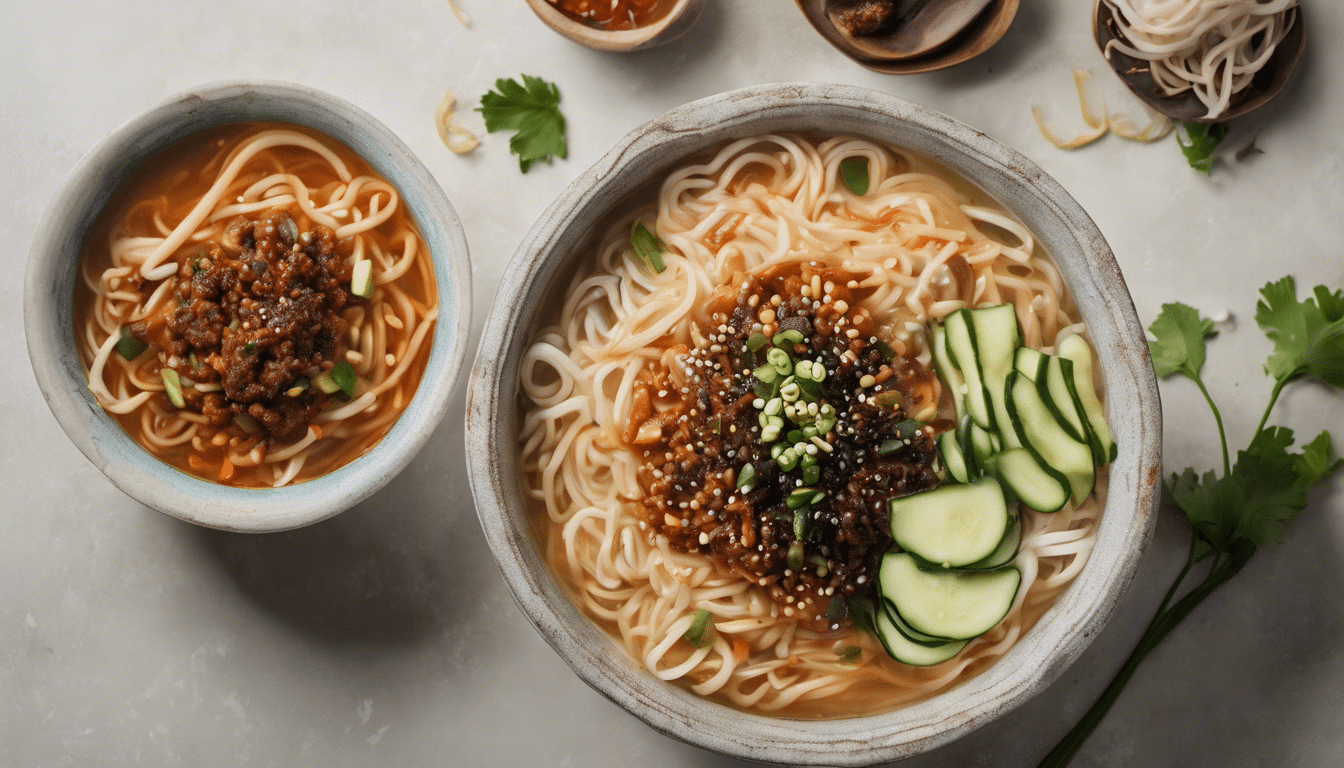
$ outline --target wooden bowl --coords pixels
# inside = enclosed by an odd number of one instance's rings
[[[543,21],[558,33],[572,41],[593,49],[614,52],[626,52],[659,46],[678,38],[692,27],[705,7],[706,0],[678,0],[672,9],[660,20],[652,24],[631,30],[608,31],[595,28],[571,18],[560,11],[548,0],[527,0],[530,7]]]
[[[850,36],[836,28],[827,13],[828,0],[797,0],[797,5],[814,28],[830,43],[847,56],[868,69],[887,74],[910,74],[938,70],[966,61],[986,51],[1002,38],[1013,21],[1019,5],[1019,0],[992,0],[984,10],[959,33],[942,45],[928,53],[915,58],[882,57],[873,54],[871,47],[857,47]]]
[[[1264,66],[1254,77],[1250,85],[1233,96],[1227,109],[1220,115],[1211,118],[1206,116],[1208,109],[1190,90],[1171,97],[1162,93],[1148,71],[1148,62],[1134,58],[1114,49],[1107,55],[1107,45],[1118,37],[1112,11],[1104,2],[1097,0],[1094,10],[1094,38],[1109,64],[1134,95],[1156,111],[1174,120],[1202,123],[1224,122],[1248,113],[1266,104],[1283,89],[1301,57],[1305,40],[1303,9],[1298,7],[1296,20]]]

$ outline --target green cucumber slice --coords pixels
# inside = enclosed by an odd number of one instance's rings
[[[1073,371],[1073,362],[1066,358],[1055,356],[1048,356],[1043,369],[1043,380],[1037,382],[1044,385],[1047,404],[1070,435],[1079,441],[1091,446],[1088,427],[1076,389]],[[1105,459],[1094,456],[1096,463],[1107,464]]]
[[[956,430],[940,434],[937,439],[937,445],[944,465],[953,479],[959,483],[966,483],[970,481],[970,477],[965,457],[958,443]]]
[[[1068,480],[1071,504],[1078,506],[1091,492],[1095,482],[1095,466],[1090,448],[1071,437],[1045,403],[1039,385],[1013,371],[1007,383],[1009,416],[1015,426],[1020,442],[1028,449],[1041,465],[1062,473]]]
[[[890,621],[904,637],[912,642],[922,645],[931,647],[945,644],[951,642],[948,638],[940,638],[921,633],[909,626],[896,610],[893,603],[883,597],[880,601],[882,609]]]
[[[908,553],[884,555],[879,571],[879,587],[884,598],[891,600],[895,610],[912,629],[925,635],[962,640],[969,640],[991,629],[1006,616],[1013,603],[1021,578],[1020,572],[1014,567],[972,572],[928,572],[920,569],[913,556]]]
[[[936,572],[953,572],[990,570],[1002,567],[1014,561],[1020,548],[1021,538],[1021,520],[1019,515],[1012,515],[1007,531],[994,552],[980,561],[956,568],[945,568],[940,565],[927,562],[915,555],[916,563],[922,570]],[[940,640],[946,640],[946,638],[934,638]]]
[[[1097,396],[1093,376],[1093,356],[1091,347],[1081,336],[1075,335],[1068,337],[1058,344],[1059,355],[1072,361],[1076,393],[1091,430],[1090,441],[1100,464],[1113,462],[1118,454],[1118,447],[1111,434],[1100,402]]]
[[[1060,510],[1070,499],[1071,486],[1067,477],[1053,468],[1043,464],[1027,448],[1012,448],[996,456],[995,470],[1000,480],[1021,503],[1038,512],[1051,513]]]
[[[994,425],[982,424],[987,430],[996,425],[1002,435],[1012,431],[1008,424],[1004,393],[1007,376],[1013,369],[1016,350],[1021,346],[1015,306],[1010,303],[973,310],[970,314],[974,327],[974,341],[981,377],[993,411]]]
[[[968,640],[954,641],[935,646],[922,645],[903,636],[884,611],[878,611],[875,615],[876,635],[886,651],[891,657],[903,663],[914,666],[931,666],[951,659],[964,648]]]
[[[931,331],[930,346],[931,354],[935,369],[944,385],[951,394],[955,410],[955,418],[960,419],[966,412],[966,396],[963,390],[965,386],[965,380],[953,362],[947,348],[946,329],[941,325],[935,325]]]
[[[961,372],[964,379],[965,412],[984,429],[993,429],[993,418],[991,401],[986,389],[981,370],[977,362],[975,333],[970,310],[962,309],[949,314],[943,323],[946,333],[946,347],[952,361]]]
[[[1023,346],[1017,349],[1014,359],[1014,369],[1020,373],[1035,381],[1047,356],[1038,350]]]
[[[930,562],[946,567],[959,567],[981,560],[994,552],[1008,527],[1009,516],[1001,485],[993,476],[986,476],[973,483],[942,485],[932,490],[894,499],[890,503],[890,521],[893,538],[900,547]]]

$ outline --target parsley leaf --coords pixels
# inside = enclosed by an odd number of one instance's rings
[[[519,159],[522,172],[526,173],[534,162],[554,157],[567,158],[566,122],[559,109],[560,95],[557,87],[540,78],[523,74],[521,84],[511,79],[497,79],[496,90],[484,95],[477,110],[483,114],[487,131],[493,132],[507,129],[517,131],[510,141],[510,149]]]
[[[1288,381],[1303,375],[1314,375],[1333,386],[1344,386],[1344,293],[1332,293],[1322,285],[1316,288],[1314,297],[1298,303],[1294,279],[1290,276],[1266,285],[1261,291],[1263,298],[1257,305],[1256,320],[1276,346],[1266,365],[1266,371],[1277,380]]]
[[[1179,124],[1179,129],[1176,133],[1176,139],[1189,165],[1193,168],[1211,175],[1215,151],[1226,136],[1227,126],[1221,123],[1209,124],[1184,122]]]
[[[1201,317],[1196,309],[1180,303],[1164,304],[1161,312],[1149,327],[1154,338],[1150,343],[1153,365],[1158,376],[1163,377],[1179,372],[1193,379],[1198,377],[1206,358],[1205,338],[1216,335],[1212,321]]]

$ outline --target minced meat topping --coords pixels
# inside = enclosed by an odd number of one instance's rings
[[[873,589],[881,556],[892,545],[887,501],[936,486],[934,429],[908,418],[936,397],[935,374],[915,360],[900,357],[876,336],[876,323],[862,307],[850,305],[857,285],[836,271],[791,266],[745,280],[731,307],[719,312],[695,348],[676,350],[670,371],[646,371],[635,386],[633,415],[625,438],[643,455],[640,479],[646,493],[641,503],[646,525],[681,551],[702,553],[760,585],[783,610],[813,630],[835,629],[846,619],[846,599]]]
[[[175,299],[168,310],[129,325],[130,334],[162,351],[165,364],[194,385],[183,389],[186,407],[205,416],[216,427],[242,417],[249,430],[280,437],[302,430],[325,406],[329,396],[310,384],[311,378],[330,370],[344,351],[340,344],[348,326],[340,313],[352,296],[347,292],[352,269],[337,252],[334,232],[321,224],[301,233],[293,219],[283,211],[271,211],[254,222],[243,217],[230,222],[220,242],[206,243],[198,255],[184,261],[177,276]]]

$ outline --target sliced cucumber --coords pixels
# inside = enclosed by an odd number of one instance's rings
[[[977,362],[975,333],[970,310],[962,309],[948,315],[944,322],[946,334],[946,348],[953,362],[961,372],[964,379],[966,413],[984,429],[993,429],[993,418],[991,400],[986,390],[980,367]]]
[[[1047,356],[1043,370],[1043,382],[1047,396],[1047,403],[1067,431],[1076,439],[1090,446],[1089,429],[1076,390],[1073,372],[1073,362],[1066,358],[1055,356]],[[1097,463],[1106,464],[1106,459],[1093,456]]]
[[[939,435],[937,439],[937,445],[944,465],[953,479],[960,484],[970,482],[970,476],[965,458],[958,441],[956,429]]]
[[[970,314],[974,327],[974,341],[981,377],[993,411],[994,425],[998,427],[1000,433],[1011,433],[1004,398],[1006,378],[1013,369],[1016,351],[1021,345],[1015,307],[1010,303],[973,310]],[[992,425],[982,424],[987,430]]]
[[[1038,350],[1023,346],[1017,349],[1014,358],[1014,368],[1020,373],[1035,381],[1047,356]]]
[[[984,466],[990,458],[1001,450],[1001,444],[996,433],[987,431],[972,422],[969,426],[969,441],[978,466]]]
[[[931,332],[930,345],[931,354],[935,369],[944,385],[949,391],[952,397],[956,416],[959,420],[966,412],[966,396],[964,391],[965,381],[953,362],[947,348],[946,329],[941,325],[935,325]]]
[[[1026,448],[1012,448],[998,455],[995,460],[995,470],[1000,480],[1019,501],[1035,511],[1048,513],[1058,511],[1069,501],[1071,488],[1068,478],[1053,468],[1043,464]]]
[[[951,659],[964,648],[968,640],[951,641],[935,646],[923,645],[910,640],[901,634],[884,610],[875,613],[876,634],[888,654],[900,662],[914,666],[931,666]]]
[[[1070,501],[1076,507],[1091,493],[1095,480],[1095,466],[1090,448],[1071,437],[1046,404],[1038,384],[1014,372],[1009,377],[1007,388],[1009,416],[1017,431],[1019,440],[1041,464],[1063,474],[1067,478],[1070,489]]]
[[[927,646],[937,646],[952,642],[947,638],[940,638],[921,633],[909,626],[896,610],[893,603],[883,597],[880,601],[882,610],[885,611],[887,617],[902,635],[914,643]]]
[[[1003,619],[1011,607],[1021,580],[1021,573],[1013,567],[984,571],[934,573],[921,570],[910,553],[885,554],[878,573],[881,595],[892,602],[895,610],[912,629],[925,635],[963,640],[971,639],[991,629]]]
[[[995,569],[1010,564],[1016,557],[1021,543],[1021,520],[1019,515],[1012,515],[1006,532],[994,552],[983,559],[967,565],[953,568],[945,568],[941,565],[927,562],[915,555],[916,564],[923,570],[937,572],[983,571]],[[946,640],[946,638],[933,638],[939,640]],[[898,626],[902,622],[897,621]]]
[[[1115,460],[1118,454],[1118,448],[1109,430],[1101,404],[1097,396],[1093,378],[1092,349],[1081,336],[1072,335],[1058,344],[1059,355],[1072,361],[1076,393],[1091,429],[1089,434],[1092,448],[1098,457],[1098,463],[1105,464]]]
[[[994,477],[988,476],[969,484],[947,484],[931,490],[895,499],[890,502],[890,522],[894,540],[902,548],[930,562],[947,567],[959,567],[981,560],[994,552],[1008,527],[1009,516],[1001,485]]]

